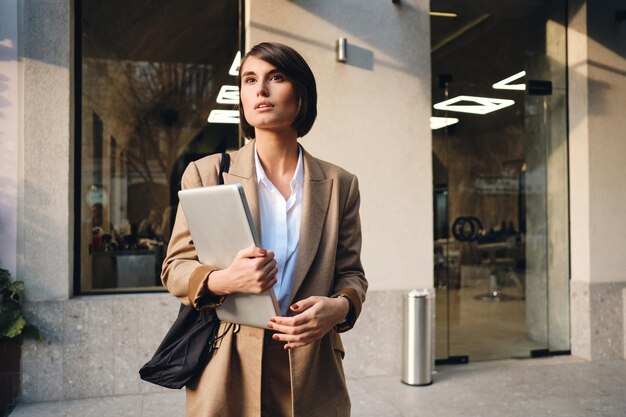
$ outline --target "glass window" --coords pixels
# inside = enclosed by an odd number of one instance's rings
[[[566,2],[562,0],[530,1],[499,1],[440,0],[431,2],[433,154],[435,281],[437,289],[437,359],[453,362],[541,356],[569,350],[569,267],[566,72]]]
[[[161,1],[78,0],[76,5],[77,49],[76,69],[77,85],[77,197],[76,282],[78,292],[141,291],[162,289],[159,275],[178,203],[177,195],[183,170],[189,162],[209,154],[238,148],[240,140],[238,132],[236,72],[240,37],[240,2],[191,0]]]

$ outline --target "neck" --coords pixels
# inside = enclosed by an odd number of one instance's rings
[[[292,176],[297,165],[298,157],[298,149],[297,136],[295,131],[286,132],[260,131],[258,128],[255,132],[257,153],[264,170],[270,179],[276,176],[280,176],[287,175]]]

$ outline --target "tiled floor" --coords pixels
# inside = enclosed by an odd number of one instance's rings
[[[352,417],[501,417],[619,417],[626,416],[626,361],[596,362],[590,363],[570,357],[557,357],[544,359],[496,361],[438,367],[433,384],[425,387],[413,387],[402,384],[398,376],[383,376],[352,379],[348,381],[353,404]],[[184,392],[165,392],[160,394],[135,395],[19,405],[10,417],[103,417],[112,416],[169,417],[184,416]]]
[[[487,277],[466,282],[461,288],[438,288],[436,292],[436,353],[438,360],[451,356],[469,356],[471,362],[477,361],[516,358],[529,358],[531,350],[544,349],[547,347],[528,339],[526,320],[526,303],[523,290],[514,286],[512,282],[506,281],[508,285],[502,288],[502,294],[510,295],[512,299],[504,301],[485,301],[479,298],[487,293]]]

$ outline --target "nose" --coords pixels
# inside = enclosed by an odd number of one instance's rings
[[[257,97],[267,97],[269,94],[269,92],[265,83],[261,82],[260,81],[257,85]]]

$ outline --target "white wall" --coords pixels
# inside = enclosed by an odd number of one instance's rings
[[[0,5],[0,268],[9,270],[13,277],[16,277],[17,269],[17,228],[18,176],[18,120],[19,115],[18,74],[18,17],[16,0],[1,0]]]
[[[277,41],[292,46],[304,56],[315,74],[318,88],[318,118],[311,132],[301,142],[313,155],[344,167],[359,177],[361,196],[361,216],[363,231],[363,261],[371,290],[391,290],[433,286],[431,133],[429,123],[431,99],[429,3],[424,0],[404,0],[399,7],[388,1],[363,0],[317,1],[264,0],[247,2],[247,48],[263,41]],[[347,64],[335,61],[335,42],[338,37],[347,37],[349,47]]]

